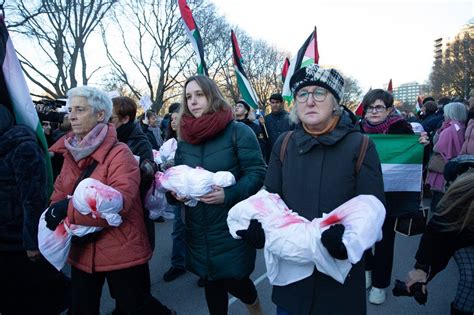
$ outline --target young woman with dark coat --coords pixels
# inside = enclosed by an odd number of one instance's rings
[[[420,202],[420,192],[385,192],[385,196],[387,213],[383,227],[383,239],[375,245],[375,254],[372,254],[372,250],[368,250],[365,255],[366,265],[366,287],[368,288],[372,285],[369,295],[369,302],[373,304],[382,304],[385,300],[385,288],[389,286],[391,282],[391,275],[393,264],[393,257],[395,236],[394,227],[397,216],[411,212],[419,208]],[[395,113],[393,104],[394,102],[393,96],[388,92],[381,89],[374,89],[367,93],[362,100],[362,105],[364,109],[364,120],[360,123],[362,132],[370,134],[414,134],[410,123]],[[424,132],[420,137],[420,141],[427,144],[427,136]]]
[[[251,314],[262,314],[255,286],[249,277],[255,266],[256,251],[242,240],[233,239],[227,227],[227,213],[236,203],[253,195],[262,187],[265,171],[265,164],[255,134],[247,126],[234,121],[231,107],[227,102],[214,81],[205,76],[198,75],[189,78],[185,81],[178,121],[178,144],[175,156],[175,165],[187,165],[191,167],[201,167],[211,172],[224,171],[231,171],[236,179],[236,184],[225,188],[214,186],[214,191],[203,196],[195,207],[185,206],[186,246],[186,268],[206,280],[205,295],[210,314],[227,314],[228,302],[228,292],[237,297],[245,304]],[[183,201],[174,195],[177,200]]]

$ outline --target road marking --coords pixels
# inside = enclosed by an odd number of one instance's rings
[[[256,286],[265,279],[267,275],[266,274],[265,272],[264,274],[263,274],[254,281],[254,285]],[[236,297],[232,297],[231,299],[230,297],[228,304],[229,306],[238,300]]]

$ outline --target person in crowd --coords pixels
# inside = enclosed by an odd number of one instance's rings
[[[383,239],[375,244],[375,252],[373,255],[371,249],[367,250],[365,255],[366,265],[366,288],[372,287],[369,294],[369,302],[373,304],[382,304],[385,300],[385,289],[390,285],[393,262],[395,234],[394,228],[396,217],[400,215],[408,213],[419,207],[421,197],[419,192],[385,192],[385,203],[387,212],[382,231]],[[368,92],[364,97],[362,101],[362,105],[364,110],[364,118],[361,122],[361,132],[369,134],[414,134],[411,124],[402,117],[398,115],[394,114],[394,100],[392,94],[382,89],[375,89]],[[428,138],[426,133],[421,133],[420,140],[423,144],[429,144]]]
[[[454,300],[451,304],[451,315],[466,315],[474,313],[474,279],[472,275],[474,256],[474,171],[470,170],[457,178],[440,201],[438,206],[438,210],[429,221],[425,232],[422,237],[415,257],[416,263],[413,270],[408,273],[406,284],[408,291],[414,283],[423,283],[422,291],[426,291],[426,285],[441,271],[446,267],[451,257],[453,256],[459,270],[459,281]]]
[[[290,79],[290,86],[295,102],[290,115],[292,121],[297,127],[287,139],[287,134],[282,134],[273,147],[264,184],[269,192],[279,194],[288,207],[309,220],[322,217],[343,203],[360,194],[372,194],[384,203],[383,183],[380,162],[373,143],[369,138],[367,148],[359,170],[357,167],[357,160],[362,151],[363,135],[355,128],[355,124],[346,109],[338,104],[342,97],[344,81],[341,75],[334,69],[325,69],[316,64],[298,70]],[[366,314],[364,282],[364,263],[361,261],[353,266],[343,285],[315,269],[311,276],[291,284],[273,287],[272,300],[277,305],[277,314]],[[251,223],[244,239],[250,246],[264,247],[264,235],[261,225]],[[341,249],[328,247],[328,251],[337,259],[347,259],[347,253],[343,245]],[[331,238],[341,241],[344,229],[331,229]],[[287,146],[282,148],[285,137]]]
[[[226,220],[229,209],[238,202],[256,193],[262,186],[265,173],[265,166],[255,134],[243,124],[234,122],[232,110],[214,81],[205,76],[197,75],[186,79],[182,96],[182,103],[178,118],[178,134],[179,140],[175,158],[175,165],[199,166],[211,172],[230,171],[236,177],[236,184],[225,188],[214,186],[214,191],[203,196],[195,207],[185,206],[186,242],[186,268],[206,280],[205,287],[205,296],[210,314],[227,314],[228,306],[228,292],[244,302],[251,314],[262,314],[255,286],[249,277],[255,266],[256,251],[241,240],[233,239],[229,232]],[[186,201],[179,198],[174,194],[179,201]]]
[[[116,128],[118,141],[126,143],[134,155],[139,157],[140,177],[140,192],[141,200],[144,201],[146,193],[151,187],[157,167],[154,162],[152,148],[148,139],[140,127],[135,121],[137,106],[135,101],[128,97],[124,96],[112,98],[113,108],[112,115],[109,120]],[[144,218],[152,251],[154,250],[155,244],[155,233],[153,221],[149,219],[148,209],[144,208]]]
[[[171,121],[171,117],[173,113],[177,112],[180,106],[180,102],[174,102],[168,107],[168,111],[163,118],[160,124],[160,128],[163,136],[163,139],[169,139],[167,133],[169,129],[169,125]]]
[[[423,121],[422,125],[425,131],[430,135],[435,133],[441,126],[444,119],[444,106],[451,102],[451,99],[448,97],[443,97],[438,100],[437,105],[437,111],[432,115],[428,118]]]
[[[434,100],[432,101],[426,101],[426,103],[424,99],[423,104],[421,110],[422,116],[421,114],[422,122],[422,123],[430,117],[436,113],[437,109],[437,104]]]
[[[464,141],[460,154],[463,155],[474,155],[474,95],[471,95],[469,102],[469,106],[467,120],[467,125],[465,133]],[[474,94],[474,90],[471,90],[471,94]]]
[[[163,142],[161,135],[161,131],[158,126],[158,122],[156,113],[151,110],[147,110],[141,117],[140,121],[140,125],[143,131],[149,140],[154,150],[159,150],[159,149]]]
[[[262,125],[255,123],[255,119],[250,119],[254,116],[251,109],[249,104],[243,100],[239,100],[234,106],[234,113],[236,121],[242,122],[248,126],[253,130],[257,137],[264,159],[266,160],[266,150],[267,138],[264,131]]]
[[[181,212],[182,208],[180,204],[173,205],[174,212],[175,218],[174,216],[173,230],[171,234],[172,240],[171,267],[163,274],[163,279],[166,283],[174,280],[182,275],[186,273],[185,258],[186,260],[185,237],[185,228]],[[166,133],[167,135],[166,141],[173,139],[177,139],[177,132],[178,126],[177,121],[179,106],[173,106],[173,104],[170,107],[170,114],[168,126]],[[174,159],[160,165],[160,170],[165,171],[174,165]],[[202,279],[199,284],[204,287],[204,283]]]
[[[463,103],[454,102],[444,106],[444,121],[441,127],[437,131],[433,140],[434,145],[433,150],[433,154],[430,159],[426,181],[430,186],[432,193],[431,205],[430,206],[432,212],[434,212],[438,203],[442,197],[445,190],[445,180],[443,175],[444,167],[436,168],[432,167],[433,161],[435,155],[441,156],[440,160],[445,164],[450,160],[460,154],[464,140],[465,126],[465,122],[467,118],[467,111]]]
[[[0,105],[0,280],[0,314],[59,314],[69,307],[70,291],[69,280],[60,273],[43,258],[39,252],[37,239],[39,218],[47,206],[46,165],[43,152],[38,143],[34,132],[25,125],[14,125],[14,117],[4,105]]]
[[[51,147],[50,151],[64,156],[63,168],[55,183],[50,205],[45,216],[47,227],[53,230],[66,218],[72,224],[104,227],[101,231],[77,240],[72,243],[68,259],[71,266],[72,300],[72,314],[99,314],[102,289],[105,279],[114,296],[118,309],[127,314],[173,314],[176,313],[163,305],[149,293],[148,264],[152,254],[147,236],[139,188],[140,182],[140,172],[138,164],[128,146],[117,141],[116,130],[112,124],[107,124],[112,114],[113,108],[111,99],[107,94],[93,87],[84,86],[74,88],[68,91],[69,107],[69,117],[73,131],[67,134]],[[83,215],[75,209],[68,195],[72,195],[76,184],[85,176],[87,170],[89,176],[119,191],[123,198],[123,208],[119,213],[123,221],[118,227],[109,226],[106,220],[90,215]]]
[[[288,112],[284,110],[283,96],[279,93],[275,93],[270,96],[269,100],[271,107],[271,112],[259,121],[264,124],[264,129],[265,127],[268,134],[267,151],[266,157],[268,162],[272,148],[278,138],[281,134],[294,128],[290,121]]]

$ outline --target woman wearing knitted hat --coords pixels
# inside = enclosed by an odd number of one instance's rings
[[[382,174],[379,159],[373,143],[369,140],[361,166],[357,169],[357,163],[364,137],[356,128],[348,110],[338,104],[342,96],[344,81],[341,75],[334,69],[326,70],[315,64],[297,71],[290,80],[290,85],[295,102],[289,118],[297,125],[290,135],[282,134],[273,147],[265,181],[266,189],[272,193],[278,193],[289,207],[309,220],[319,218],[355,196],[362,194],[371,194],[384,201]],[[315,269],[311,276],[287,285],[273,287],[272,300],[277,306],[277,314],[366,314],[366,297],[364,287],[364,266],[362,261],[353,266],[343,285]],[[338,259],[347,259],[347,252],[342,242],[343,226],[338,225],[323,232],[322,241],[331,255]]]

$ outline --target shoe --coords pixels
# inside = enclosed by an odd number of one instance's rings
[[[199,278],[198,282],[197,283],[199,287],[205,287],[205,284],[206,282],[204,278]]]
[[[161,223],[165,222],[165,218],[162,216],[157,217],[156,219],[152,220],[157,223]]]
[[[365,271],[365,278],[366,290],[370,288],[372,285],[372,271]]]
[[[169,282],[174,280],[185,273],[186,273],[186,270],[181,268],[171,267],[168,271],[164,273],[163,278],[163,279],[165,282]]]
[[[375,288],[377,287],[372,287],[372,288],[369,294],[369,302],[372,304],[379,305],[384,303],[386,298],[385,289]]]

